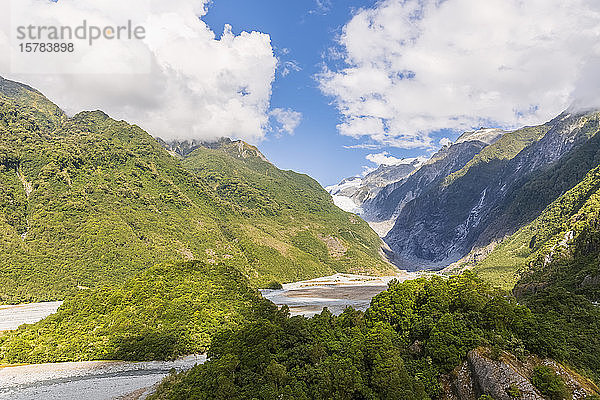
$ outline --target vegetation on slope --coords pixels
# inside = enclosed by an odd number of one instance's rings
[[[482,241],[487,244],[489,240],[498,238],[497,232],[507,232],[514,233],[515,229],[521,227],[535,219],[551,203],[583,180],[587,173],[600,164],[600,112],[589,115],[581,121],[581,131],[588,133],[580,139],[581,143],[547,168],[533,172],[519,187],[507,194],[507,198],[495,212],[495,220],[488,229],[489,233],[484,231]],[[586,141],[587,135],[591,136]]]
[[[183,166],[193,172],[214,189],[218,196],[236,204],[241,204],[253,211],[229,220],[228,229],[237,237],[250,238],[242,244],[249,262],[247,267],[249,277],[260,277],[262,283],[277,280],[291,281],[303,278],[297,271],[310,271],[312,276],[322,276],[337,272],[362,272],[377,271],[385,273],[392,270],[391,266],[382,261],[380,255],[381,241],[363,220],[336,207],[329,196],[313,178],[291,171],[282,171],[263,159],[257,149],[242,142],[232,142],[225,138],[212,148],[201,147],[195,150],[182,161]],[[274,258],[273,265],[264,263],[264,258]]]
[[[449,186],[458,179],[467,175],[473,169],[480,168],[488,164],[492,166],[504,165],[504,161],[509,160],[513,158],[529,145],[543,137],[550,128],[550,125],[539,125],[541,126],[527,127],[511,132],[504,133],[496,142],[486,147],[480,152],[460,170],[449,175],[443,182],[443,186]]]
[[[326,311],[311,319],[287,316],[285,308],[281,311],[265,309],[259,320],[249,321],[238,329],[218,335],[209,348],[209,361],[185,373],[175,374],[165,380],[153,398],[158,399],[247,399],[327,399],[417,399],[436,398],[441,394],[440,375],[451,371],[462,362],[468,351],[482,345],[498,350],[505,349],[517,355],[524,355],[530,352],[571,364],[588,371],[600,371],[600,347],[594,330],[600,328],[600,311],[589,307],[570,325],[561,326],[547,321],[550,314],[533,312],[505,292],[492,288],[469,273],[447,279],[433,278],[391,284],[389,289],[374,298],[365,314],[349,309],[337,318]],[[574,310],[583,312],[577,303],[570,303]],[[549,299],[545,304],[552,308],[554,299]]]
[[[566,287],[576,293],[586,294],[595,301],[599,300],[600,270],[597,256],[600,252],[598,226],[600,207],[600,167],[596,167],[588,173],[581,182],[547,207],[540,216],[497,246],[488,257],[476,265],[474,269],[482,278],[496,285],[511,289],[526,270],[527,276],[522,283],[544,282]]]
[[[156,263],[198,260],[210,263],[225,262],[240,269],[255,285],[308,278],[339,272],[390,272],[394,268],[385,262],[378,252],[381,242],[375,233],[361,220],[336,208],[326,193],[314,180],[302,175],[281,171],[262,159],[240,161],[223,149],[203,149],[183,163],[171,155],[153,138],[137,126],[113,120],[101,112],[83,112],[69,119],[54,105],[33,89],[10,81],[0,80],[0,277],[0,304],[61,299],[83,287],[117,284]]]
[[[141,360],[172,359],[181,355],[203,352],[210,342],[210,337],[217,331],[227,327],[231,327],[253,318],[253,310],[260,310],[262,303],[266,303],[255,289],[250,288],[248,280],[237,269],[222,265],[214,265],[197,262],[186,262],[175,264],[166,264],[149,267],[120,286],[109,286],[81,291],[64,302],[56,313],[33,325],[23,325],[17,330],[0,336],[0,363],[33,363],[106,359]]]

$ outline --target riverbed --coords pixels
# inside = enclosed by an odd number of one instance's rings
[[[31,324],[36,322],[46,317],[51,314],[55,313],[62,303],[60,300],[55,302],[47,302],[0,306],[0,331],[4,331],[17,329],[21,325],[26,323]]]
[[[36,400],[40,399],[49,400],[105,400],[114,399],[131,400],[144,399],[161,380],[168,375],[171,368],[179,371],[186,370],[197,364],[203,363],[207,358],[203,355],[190,355],[175,361],[165,362],[160,361],[144,362],[100,361],[56,363],[27,365],[0,368],[0,400]]]
[[[324,307],[336,315],[342,313],[345,308],[350,307],[364,311],[370,304],[371,299],[376,295],[387,289],[389,282],[393,279],[400,281],[413,279],[419,275],[418,273],[401,272],[396,275],[380,277],[348,274],[339,274],[303,281],[286,284],[279,290],[272,290],[266,289],[260,290],[263,296],[279,306],[287,305],[291,315],[300,315],[311,316],[321,312]]]
[[[131,400],[144,399],[153,389],[173,368],[179,371],[186,370],[206,360],[204,355],[186,356],[174,362],[133,362],[111,361],[73,362],[0,367],[0,400],[85,400],[89,399],[98,400],[110,399]],[[415,278],[419,274],[402,272],[393,276],[379,277],[345,274],[340,274],[309,280],[285,284],[281,290],[261,290],[263,296],[279,306],[288,305],[291,315],[303,315],[310,316],[321,312],[324,307],[338,315],[348,306],[364,311],[369,305],[372,297],[385,290],[392,279],[402,281]],[[53,313],[60,306],[59,302],[0,307],[0,330],[16,329],[21,323],[33,323]]]

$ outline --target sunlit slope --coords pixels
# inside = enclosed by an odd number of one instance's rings
[[[352,214],[343,211],[334,205],[329,194],[313,179],[306,175],[278,169],[266,160],[256,148],[239,141],[222,140],[211,148],[200,147],[182,161],[184,167],[192,171],[210,186],[221,198],[244,207],[245,212],[230,221],[229,228],[231,233],[239,232],[239,236],[249,238],[251,242],[248,253],[251,271],[250,276],[272,276],[277,279],[263,259],[273,257],[273,262],[279,266],[279,274],[286,280],[298,279],[298,263],[318,274],[340,271],[360,273],[383,273],[395,271],[393,267],[381,259],[381,240],[363,220]]]
[[[598,258],[600,251],[600,167],[596,167],[588,173],[581,182],[547,207],[540,216],[497,246],[489,256],[474,267],[475,271],[486,280],[508,289],[513,288],[517,281],[522,278],[518,290],[522,292],[531,292],[549,285],[562,287],[579,294],[586,294],[588,298],[598,300],[600,283],[600,265]]]
[[[0,86],[0,302],[21,302],[58,299],[83,287],[120,282],[150,265],[192,259],[212,263],[224,262],[241,270],[255,284],[302,279],[335,272],[389,272],[393,268],[379,256],[380,240],[363,221],[334,207],[326,192],[313,180],[305,176],[281,171],[261,160],[277,179],[269,181],[270,191],[258,186],[261,172],[217,149],[196,154],[184,164],[139,127],[111,119],[101,111],[83,112],[69,119],[54,105],[33,89],[2,79]],[[218,174],[193,168],[194,164],[222,163]]]
[[[214,333],[222,329],[231,328],[252,317],[253,309],[266,301],[261,298],[257,290],[250,287],[248,280],[237,269],[223,265],[214,265],[197,262],[187,262],[172,264],[161,264],[150,267],[120,284],[81,291],[65,300],[58,312],[33,325],[23,325],[17,330],[0,337],[0,363],[33,363],[106,359],[141,360],[171,359],[181,355],[203,352]]]

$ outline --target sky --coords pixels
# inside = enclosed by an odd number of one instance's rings
[[[250,0],[129,0],[5,0],[10,11],[0,17],[0,52],[11,56],[0,60],[0,75],[35,86],[70,114],[89,109],[102,109],[114,118],[127,120],[164,139],[211,140],[225,135],[254,143],[276,166],[309,174],[325,186],[384,164],[398,163],[403,158],[427,156],[456,139],[462,132],[487,126],[508,129],[545,122],[568,108],[600,108],[600,2],[593,0],[421,0]],[[77,26],[83,20],[100,27],[124,24],[128,19],[145,28],[144,40],[98,40],[92,45],[75,41],[76,52],[69,54],[22,54],[19,50],[15,27],[28,24]]]

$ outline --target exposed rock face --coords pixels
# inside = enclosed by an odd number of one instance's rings
[[[440,182],[450,174],[460,169],[488,144],[477,141],[464,141],[443,148],[439,151],[426,163],[417,170],[407,177],[384,187],[371,199],[366,200],[362,206],[363,213],[361,215],[368,223],[379,223],[385,221],[390,221],[388,232],[407,204]]]
[[[177,140],[167,142],[157,137],[157,141],[173,155],[181,158],[189,155],[198,148],[202,147],[212,149],[220,150],[224,151],[232,156],[239,158],[245,158],[256,157],[266,162],[270,163],[266,157],[255,147],[241,140],[232,140],[228,138],[222,138],[211,142],[194,140],[185,140],[181,141]]]
[[[395,254],[397,265],[411,269],[417,269],[447,265],[460,259],[469,253],[474,246],[483,247],[490,243],[516,231],[519,227],[535,218],[544,207],[578,182],[581,178],[577,172],[559,175],[566,178],[552,182],[553,175],[549,173],[547,177],[542,175],[571,155],[573,151],[591,142],[589,151],[598,151],[599,145],[590,139],[600,129],[599,113],[576,114],[563,114],[541,127],[527,128],[506,135],[471,161],[476,151],[461,150],[461,157],[452,158],[463,162],[455,162],[456,168],[449,167],[430,178],[427,173],[424,184],[420,182],[418,190],[408,190],[406,182],[388,193],[385,187],[374,200],[363,206],[367,219],[393,217],[394,225],[384,239]],[[427,164],[410,177],[407,182],[425,173]],[[452,146],[448,151],[465,143],[461,142]],[[581,169],[582,175],[587,172],[586,167]]]
[[[489,395],[497,400],[511,400],[515,398],[508,393],[512,390],[521,394],[518,398],[526,400],[543,400],[543,396],[522,373],[519,368],[512,364],[510,359],[501,359],[497,361],[492,360],[483,355],[482,351],[476,349],[468,353],[468,360],[469,368],[472,373],[473,380],[480,393]]]
[[[543,360],[533,356],[528,356],[523,362],[511,354],[503,351],[497,360],[492,359],[490,350],[485,348],[478,348],[469,352],[465,361],[450,374],[442,378],[443,393],[441,397],[445,400],[476,400],[484,394],[490,396],[496,400],[512,400],[516,399],[531,400],[545,400],[543,396],[532,383],[531,379],[535,366],[543,364],[550,367],[561,377],[572,394],[572,399],[582,399],[593,394],[598,394],[598,388],[591,382],[552,360]]]
[[[415,158],[411,159],[406,159],[402,162],[396,165],[381,165],[375,170],[362,177],[356,176],[344,179],[339,184],[326,187],[326,189],[332,196],[336,205],[346,211],[362,214],[362,204],[376,196],[380,190],[390,184],[403,180],[421,166],[426,160],[422,158]]]

